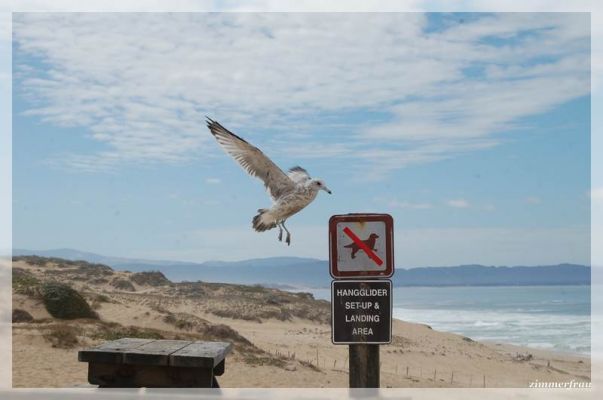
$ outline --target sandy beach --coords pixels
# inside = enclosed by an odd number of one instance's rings
[[[13,288],[13,309],[25,310],[34,320],[13,324],[13,387],[74,387],[87,385],[87,365],[77,361],[77,350],[102,343],[113,334],[136,335],[157,335],[164,339],[186,338],[233,341],[235,350],[227,357],[225,374],[218,379],[222,387],[348,387],[347,346],[332,346],[329,321],[330,307],[327,302],[315,300],[305,293],[300,295],[252,286],[215,284],[176,284],[163,281],[161,277],[106,270],[100,275],[91,272],[91,267],[40,261],[33,263],[21,260],[13,262],[13,269],[19,277],[35,278],[36,282],[60,278],[84,295],[101,319],[95,320],[83,319],[61,320],[51,317],[33,291],[29,291],[18,281]],[[590,361],[589,357],[494,343],[481,343],[460,335],[436,331],[425,325],[395,320],[393,324],[393,342],[380,348],[381,387],[528,387],[531,382],[590,381]],[[127,286],[119,281],[128,281],[132,286],[127,290],[117,288]]]

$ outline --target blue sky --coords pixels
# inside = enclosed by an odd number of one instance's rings
[[[13,247],[39,249],[70,247],[111,255],[202,261],[210,259],[239,259],[284,255],[327,258],[327,220],[331,214],[351,212],[387,212],[394,216],[396,228],[396,260],[399,267],[469,263],[503,264],[590,263],[590,135],[589,20],[587,14],[482,14],[270,15],[266,14],[90,15],[19,14],[13,21]],[[288,223],[294,237],[290,248],[276,241],[276,232],[253,233],[249,223],[257,208],[270,204],[260,183],[248,177],[217,145],[202,122],[207,114],[261,148],[283,168],[299,164],[326,181],[334,194],[322,196]]]

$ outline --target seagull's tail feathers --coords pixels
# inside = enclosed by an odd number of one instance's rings
[[[277,223],[276,219],[271,215],[269,209],[259,209],[257,215],[253,219],[252,223],[255,230],[259,232],[262,232],[276,227]]]

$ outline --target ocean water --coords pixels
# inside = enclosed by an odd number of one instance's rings
[[[461,334],[476,340],[485,340],[575,353],[590,354],[591,330],[591,286],[506,286],[504,287],[398,287],[394,289],[393,298],[394,305],[393,316],[398,319],[430,325],[433,329]],[[311,291],[316,298],[330,300],[330,289],[316,289]]]

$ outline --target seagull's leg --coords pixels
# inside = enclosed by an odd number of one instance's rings
[[[291,237],[290,233],[286,227],[284,223],[285,222],[284,219],[281,223],[282,227],[283,227],[287,234],[286,238],[285,242],[286,240],[287,245],[290,245],[291,241]]]
[[[280,223],[277,223],[278,229],[279,227],[279,231],[278,240],[281,241],[282,241],[282,236],[283,230]]]

